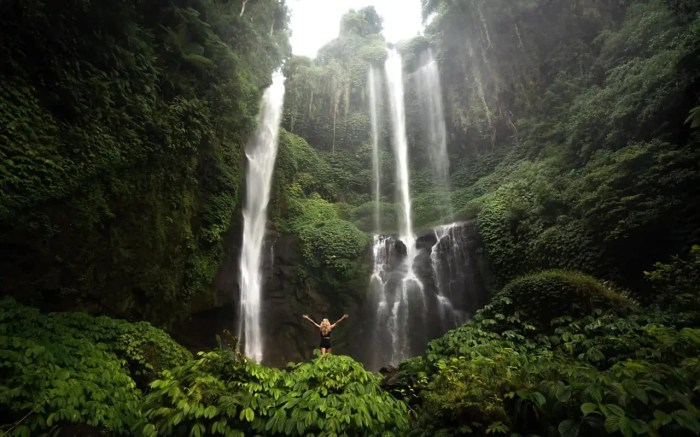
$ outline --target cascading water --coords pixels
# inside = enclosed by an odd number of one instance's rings
[[[261,266],[263,256],[262,252],[267,218],[267,211],[273,171],[277,152],[278,135],[281,119],[285,88],[283,75],[280,71],[273,73],[272,84],[264,92],[257,131],[246,147],[247,166],[246,183],[246,202],[243,211],[243,235],[239,274],[240,300],[238,335],[244,345],[244,354],[257,362],[263,361],[263,338],[260,318],[261,308],[262,275]]]
[[[456,270],[462,267],[466,263],[462,255],[462,251],[457,240],[453,236],[454,230],[458,223],[452,223],[452,224],[440,226],[434,229],[436,242],[431,249],[430,257],[436,291],[439,319],[442,325],[444,331],[455,328],[465,322],[467,318],[465,312],[456,310],[453,301],[455,297],[451,288],[450,279],[456,276]],[[448,256],[440,257],[441,251]]]
[[[450,192],[449,173],[449,162],[447,154],[446,131],[442,99],[442,93],[438,65],[429,48],[422,56],[422,65],[415,73],[414,77],[421,109],[425,117],[426,137],[435,189],[439,199],[436,203],[443,223],[451,220],[453,215]]]
[[[372,311],[376,311],[371,328],[371,335],[374,340],[374,349],[383,353],[375,353],[371,358],[373,367],[377,368],[392,358],[392,339],[397,337],[397,325],[395,320],[390,323],[390,304],[386,292],[386,283],[390,269],[389,262],[390,251],[388,244],[390,237],[378,235],[381,231],[380,201],[381,191],[381,169],[379,159],[379,114],[380,108],[378,98],[382,93],[380,78],[380,73],[375,66],[370,66],[368,76],[369,107],[371,119],[372,152],[372,160],[374,183],[374,198],[375,202],[374,215],[373,260],[373,270],[370,280],[370,292],[369,307]]]
[[[371,120],[372,146],[372,161],[374,180],[375,181],[374,190],[375,208],[374,212],[375,232],[379,233],[381,230],[380,205],[381,181],[380,173],[379,150],[379,120],[378,116],[379,110],[377,96],[380,92],[378,77],[379,73],[373,65],[369,69],[368,77],[369,101]]]
[[[397,335],[395,331],[395,324],[389,324],[390,308],[387,293],[387,281],[390,271],[389,258],[391,253],[388,241],[391,237],[387,237],[375,234],[373,238],[373,270],[370,280],[370,298],[368,303],[370,311],[375,311],[371,328],[372,353],[368,358],[370,367],[377,369],[392,359],[392,339]]]
[[[410,257],[415,250],[414,238],[412,225],[410,192],[409,187],[408,148],[406,133],[406,122],[404,106],[403,72],[402,59],[396,50],[390,50],[385,65],[386,76],[389,100],[389,107],[392,125],[392,142],[396,163],[396,177],[400,199],[401,211],[399,218],[400,238],[406,245]]]
[[[401,213],[398,220],[399,226],[399,239],[375,237],[373,287],[374,295],[378,296],[376,322],[380,326],[388,327],[391,355],[387,357],[389,362],[396,363],[412,353],[412,343],[417,336],[408,337],[409,325],[412,332],[424,330],[426,304],[423,285],[414,272],[413,265],[417,253],[412,224],[409,185],[408,150],[404,105],[403,72],[402,60],[397,51],[391,50],[388,54],[385,67],[390,116],[392,127],[392,143],[396,164],[396,176]],[[390,267],[390,257],[377,255],[389,253],[399,245],[403,253],[393,274],[386,274]],[[381,336],[377,336],[377,341],[381,343]]]
[[[437,201],[436,206],[443,222],[450,221],[453,215],[449,178],[449,162],[447,153],[446,130],[442,99],[442,92],[437,62],[432,55],[432,51],[428,49],[422,56],[422,66],[415,72],[415,82],[417,89],[417,93],[425,120],[427,143]],[[431,249],[430,259],[435,283],[439,317],[441,323],[444,330],[452,329],[465,321],[464,312],[457,311],[454,306],[449,283],[445,283],[445,271],[454,275],[452,263],[460,261],[460,251],[452,235],[455,223],[448,225],[440,226],[434,229],[436,242]],[[444,257],[439,256],[439,248],[444,245],[448,247],[442,250],[448,252],[448,256]]]
[[[381,108],[386,107],[389,112],[392,130],[391,140],[396,169],[398,236],[380,235],[379,223],[375,217],[376,232],[373,241],[373,268],[369,289],[368,310],[371,320],[368,326],[369,347],[364,360],[369,368],[376,369],[422,352],[428,341],[465,322],[484,301],[484,278],[480,273],[475,252],[477,245],[473,223],[456,223],[437,227],[432,232],[415,235],[412,225],[408,149],[404,105],[403,72],[401,56],[390,50],[385,66],[386,95],[379,85],[379,70],[370,69],[368,79],[369,100],[372,129],[375,187],[375,199],[378,205],[381,169],[378,165],[378,118]],[[444,192],[445,196],[436,197],[436,207],[444,203],[449,207],[439,213],[447,221],[452,215],[449,199],[449,168],[446,146],[445,126],[437,65],[429,53],[428,58],[410,83],[415,84],[425,120],[425,143],[429,147],[436,191]],[[380,100],[387,97],[386,105]]]

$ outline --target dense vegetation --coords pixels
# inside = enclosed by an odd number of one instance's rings
[[[0,2],[0,258],[0,294],[14,296],[0,300],[0,432],[15,435],[460,435],[700,435],[700,169],[700,2],[696,0],[423,0],[426,35],[397,44],[409,79],[430,50],[440,66],[451,172],[451,208],[457,219],[475,219],[497,287],[490,302],[471,322],[430,343],[424,355],[405,361],[382,381],[348,356],[317,357],[279,369],[256,365],[235,351],[236,339],[227,335],[216,350],[193,356],[153,325],[72,312],[44,313],[23,304],[54,310],[81,310],[170,326],[216,300],[213,281],[227,254],[235,253],[243,191],[244,144],[254,129],[260,94],[284,59],[287,94],[270,207],[270,231],[285,241],[284,260],[273,273],[276,296],[291,321],[281,318],[278,342],[299,338],[299,313],[336,307],[359,308],[365,299],[372,218],[370,123],[366,88],[368,67],[380,67],[386,56],[381,19],[370,6],[344,15],[339,37],[322,48],[316,59],[288,56],[286,4],[275,0],[119,0],[87,1],[10,0]],[[408,86],[406,96],[414,219],[418,229],[438,223],[443,207],[430,182],[418,102]],[[383,230],[394,229],[393,158],[389,150],[389,125],[383,120],[380,128]]]
[[[210,0],[180,1],[11,1],[0,4],[0,54],[4,60],[0,76],[0,272],[3,279],[0,290],[29,302],[57,307],[76,307],[169,323],[187,316],[191,299],[207,300],[222,257],[223,240],[241,201],[243,173],[242,147],[253,130],[261,92],[286,53],[286,8],[275,0],[256,1],[243,9],[243,2]]]
[[[304,139],[296,135],[283,131],[280,136],[279,153],[275,175],[272,214],[279,230],[296,236],[299,241],[297,264],[298,287],[318,290],[328,295],[328,300],[344,306],[350,300],[358,300],[357,292],[364,287],[367,275],[367,266],[363,258],[369,237],[350,221],[344,211],[345,203],[331,201],[337,200],[344,185],[342,178],[320,152],[311,147]]]
[[[498,275],[505,280],[539,269],[554,268],[576,269],[638,286],[642,271],[656,261],[687,250],[698,239],[699,199],[697,132],[685,121],[700,99],[700,83],[698,2],[653,1],[605,2],[426,2],[425,14],[435,13],[427,32],[441,65],[454,161],[453,174],[455,209],[465,216],[476,216],[490,258]]]
[[[424,61],[423,54],[430,48],[440,65],[450,156],[453,210],[457,219],[476,218],[494,271],[503,284],[514,277],[542,269],[559,268],[580,270],[628,285],[644,293],[641,272],[658,260],[683,252],[700,239],[697,225],[700,221],[697,118],[700,99],[700,40],[697,1],[597,1],[424,1],[424,14],[430,18],[425,36],[400,43],[407,77]],[[346,22],[366,17],[362,32],[345,29],[338,38],[322,49],[317,60],[293,57],[287,67],[289,94],[284,127],[308,140],[332,169],[333,181],[345,187],[341,195],[333,190],[319,192],[362,230],[372,231],[371,165],[366,71],[370,64],[380,66],[385,56],[373,31],[376,20],[370,10],[348,13]],[[409,85],[406,96],[414,220],[419,229],[440,221],[435,194],[426,169],[426,144],[420,133],[423,115]],[[383,229],[393,229],[393,162],[388,146],[388,123],[381,122]],[[349,142],[344,134],[361,119]],[[333,141],[331,132],[345,129]],[[343,115],[342,127],[336,120]]]
[[[380,389],[380,377],[366,371],[349,357],[331,355],[277,369],[256,365],[235,351],[235,338],[228,336],[215,351],[199,353],[196,359],[154,327],[144,323],[135,324],[77,313],[43,314],[8,299],[0,301],[0,355],[2,430],[17,435],[34,435],[46,432],[79,434],[95,432],[140,435],[413,435],[599,435],[605,433],[631,435],[693,435],[700,432],[698,385],[700,378],[700,314],[698,310],[700,250],[696,245],[687,257],[677,257],[667,264],[658,263],[647,275],[662,306],[642,307],[609,286],[579,273],[552,271],[520,278],[507,285],[471,322],[430,343],[425,355],[402,362],[399,372],[388,377]],[[531,296],[547,289],[549,306]],[[557,304],[570,299],[576,303],[568,307]],[[692,295],[695,307],[684,307]]]
[[[34,309],[23,306],[5,297],[0,303],[0,374],[2,378],[0,389],[0,428],[4,434],[12,430],[12,435],[26,436],[48,433],[67,427],[67,433],[80,433],[81,427],[71,428],[80,424],[122,435],[141,419],[141,392],[166,369],[183,364],[192,359],[191,354],[161,331],[144,322],[134,324],[105,317],[94,317],[81,313],[57,313],[45,315]]]
[[[408,430],[408,415],[406,405],[379,388],[379,377],[365,371],[360,364],[348,357],[338,356],[318,357],[312,361],[290,365],[284,370],[261,367],[227,349],[201,354],[199,359],[165,374],[163,379],[150,384],[153,390],[145,400],[145,416],[149,423],[144,426],[144,434],[149,435],[151,431],[169,435],[217,435],[289,435],[294,436],[331,435],[366,436],[387,434],[402,435]]]
[[[361,365],[347,356],[331,356],[289,366],[284,370],[263,367],[251,362],[228,346],[236,347],[232,337],[217,350],[200,354],[196,360],[163,332],[143,322],[136,324],[104,317],[97,318],[80,313],[43,314],[6,298],[0,302],[0,414],[0,431],[19,436],[50,434],[91,435],[106,433],[110,435],[216,435],[241,436],[256,433],[275,435],[403,435],[408,428],[408,410],[404,404],[379,387],[380,377],[364,370]]]
[[[565,272],[547,272],[518,279],[507,286],[471,322],[430,343],[424,356],[407,360],[401,364],[399,373],[388,380],[387,388],[408,402],[417,412],[418,426],[414,435],[534,435],[556,435],[565,436],[614,434],[619,435],[697,435],[700,431],[700,400],[697,383],[700,378],[700,312],[689,308],[681,314],[675,312],[687,293],[698,297],[698,283],[688,284],[687,270],[698,271],[700,260],[697,246],[686,260],[676,258],[671,264],[659,264],[648,275],[657,289],[657,298],[671,306],[637,308],[624,296],[589,277]],[[570,300],[572,291],[586,302],[586,312],[575,302],[569,309],[554,303]],[[550,306],[529,298],[546,289]]]

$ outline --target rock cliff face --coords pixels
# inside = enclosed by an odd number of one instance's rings
[[[318,319],[324,316],[332,320],[347,312],[352,316],[333,332],[333,353],[348,354],[361,361],[374,371],[391,362],[386,352],[387,346],[381,339],[386,337],[389,326],[377,326],[375,303],[370,300],[370,277],[367,278],[367,289],[357,290],[354,307],[335,308],[332,297],[310,286],[303,279],[298,260],[298,240],[293,236],[270,232],[266,242],[265,257],[263,311],[262,317],[265,342],[263,363],[268,365],[277,366],[311,357],[319,341],[318,330],[300,317],[307,313]],[[440,227],[418,235],[416,244],[419,251],[414,263],[414,271],[422,284],[426,302],[425,308],[408,319],[408,325],[404,328],[409,331],[411,355],[420,354],[428,341],[439,336],[469,319],[475,311],[486,303],[488,286],[488,270],[482,252],[482,247],[474,222],[465,222]],[[192,321],[180,328],[175,337],[192,349],[210,348],[215,345],[215,335],[225,328],[236,334],[238,302],[238,249],[232,241],[226,263],[222,266],[216,281],[218,292],[214,307],[194,314]],[[405,246],[388,235],[387,244],[389,263],[388,275],[397,275],[406,254]],[[368,247],[366,262],[372,263],[372,256]]]

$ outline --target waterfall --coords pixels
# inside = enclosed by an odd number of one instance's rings
[[[454,223],[437,227],[430,231],[416,235],[412,225],[408,146],[407,142],[402,59],[393,49],[388,55],[385,65],[383,87],[378,86],[381,70],[370,68],[368,79],[369,108],[371,117],[375,200],[379,205],[380,180],[378,120],[383,107],[388,111],[392,129],[391,142],[395,162],[396,198],[398,220],[398,236],[382,235],[379,226],[379,210],[375,208],[375,234],[373,240],[373,268],[369,283],[367,336],[368,340],[364,360],[369,369],[377,369],[388,364],[396,365],[399,361],[424,351],[427,342],[464,323],[485,301],[484,279],[475,260],[478,243],[473,223]],[[424,122],[422,126],[426,145],[429,149],[436,196],[436,209],[443,203],[447,206],[437,212],[447,222],[453,216],[449,199],[449,162],[447,154],[445,125],[437,64],[428,51],[427,58],[409,82],[415,88]]]
[[[401,213],[399,217],[400,237],[409,251],[409,258],[415,251],[415,246],[411,215],[411,205],[409,185],[408,148],[406,133],[406,121],[404,105],[403,72],[402,59],[396,50],[390,50],[385,66],[389,99],[389,107],[392,125],[392,142],[396,163],[396,177],[399,193],[401,208]]]
[[[392,338],[396,337],[396,323],[389,324],[389,302],[387,294],[387,279],[390,272],[389,258],[391,254],[388,243],[389,237],[374,235],[373,240],[373,271],[370,279],[369,310],[376,312],[371,326],[372,354],[368,358],[370,368],[377,369],[391,360],[392,354]]]
[[[375,237],[374,258],[373,292],[377,306],[376,323],[388,329],[389,340],[387,345],[390,352],[388,362],[395,363],[411,355],[415,349],[412,345],[419,336],[408,334],[425,331],[425,317],[426,303],[423,284],[415,274],[413,266],[417,253],[415,237],[412,225],[409,185],[408,150],[404,104],[403,73],[402,59],[394,49],[388,52],[385,68],[390,116],[392,127],[392,144],[396,165],[396,178],[401,212],[399,218],[399,239]],[[395,250],[397,246],[401,247],[401,256],[397,266],[391,275],[381,274],[386,272],[390,266],[389,256],[381,257],[377,255]],[[375,343],[377,349],[381,349],[382,335],[376,334]]]
[[[449,163],[447,152],[446,130],[442,99],[442,92],[438,67],[430,49],[422,54],[423,64],[416,72],[414,82],[417,88],[417,93],[421,108],[425,118],[426,136],[434,184],[439,201],[437,203],[441,218],[443,223],[451,220],[453,215],[449,178]]]
[[[375,232],[379,233],[381,229],[380,206],[380,184],[381,180],[380,173],[379,148],[379,122],[378,115],[379,109],[378,107],[377,96],[380,92],[378,77],[378,73],[374,66],[370,66],[368,76],[369,101],[371,120],[372,148],[372,161],[374,181],[374,191],[375,207],[374,212]]]
[[[246,202],[243,211],[243,234],[239,273],[240,301],[238,336],[244,345],[244,354],[259,363],[263,357],[263,338],[260,318],[261,306],[263,245],[267,218],[267,208],[277,150],[278,136],[285,90],[284,77],[280,71],[273,73],[272,84],[264,92],[256,133],[246,146],[247,167],[246,180]]]
[[[453,302],[454,298],[450,281],[458,275],[457,271],[468,263],[462,255],[463,252],[459,246],[459,242],[454,236],[454,230],[459,223],[440,226],[434,229],[436,242],[431,249],[430,258],[436,290],[439,320],[444,331],[455,328],[465,322],[467,318],[465,312],[456,310]],[[440,256],[442,251],[448,256]]]
[[[423,55],[423,64],[416,72],[415,81],[417,88],[417,93],[425,120],[427,143],[437,201],[436,205],[443,223],[452,219],[453,215],[449,178],[449,161],[447,153],[447,140],[442,98],[442,90],[437,62],[432,55],[432,51],[428,49]],[[431,247],[430,260],[435,284],[439,321],[445,331],[460,325],[466,318],[462,312],[456,310],[454,304],[449,282],[445,278],[455,277],[454,263],[460,260],[460,251],[452,234],[456,225],[454,224],[440,226],[434,229],[436,243]],[[440,257],[440,250],[447,253],[446,257]]]

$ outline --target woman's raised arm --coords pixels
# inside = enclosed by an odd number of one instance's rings
[[[303,318],[307,320],[317,327],[318,328],[320,328],[320,325],[318,324],[307,315],[305,314],[304,313]]]
[[[348,314],[344,314],[343,316],[334,323],[331,325],[331,329],[336,328],[334,327],[345,319],[349,317],[349,315]]]

